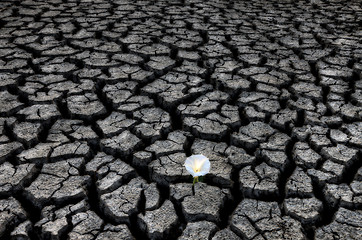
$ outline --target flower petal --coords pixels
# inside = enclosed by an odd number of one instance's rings
[[[192,166],[186,165],[185,166],[186,170],[194,177],[197,176],[194,174],[196,174],[193,169]]]
[[[192,167],[193,165],[194,167],[195,159],[193,156],[191,156],[187,158],[185,162],[185,167],[187,165]]]
[[[205,173],[203,175],[207,174],[208,172],[209,174],[211,163],[210,165],[210,161],[207,159],[203,164],[201,167],[200,172],[201,172]]]
[[[194,155],[192,156],[194,160],[194,167],[195,169],[199,169],[200,170],[203,164],[207,159],[204,155]]]

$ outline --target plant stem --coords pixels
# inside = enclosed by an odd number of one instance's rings
[[[198,177],[194,177],[193,182],[193,187],[195,184],[196,183],[198,182]]]

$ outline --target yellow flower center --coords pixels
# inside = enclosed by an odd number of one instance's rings
[[[205,161],[206,160],[201,160],[203,161],[198,161],[194,164],[193,169],[195,173],[200,172],[201,171],[201,167],[202,167]]]

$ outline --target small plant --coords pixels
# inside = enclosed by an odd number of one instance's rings
[[[193,185],[199,181],[199,177],[202,176],[206,175],[210,170],[210,162],[208,158],[203,155],[193,155],[187,158],[184,165],[186,169],[193,177]]]

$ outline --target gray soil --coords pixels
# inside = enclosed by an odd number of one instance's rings
[[[313,0],[301,1],[256,0],[252,1],[200,0],[163,0],[159,1],[107,0],[34,0],[16,1],[5,0],[0,2],[0,239],[34,240],[179,239],[188,240],[271,239],[362,239],[362,7],[360,1]],[[186,158],[193,154],[203,154],[211,160],[211,172],[192,188],[192,178],[183,165]]]

